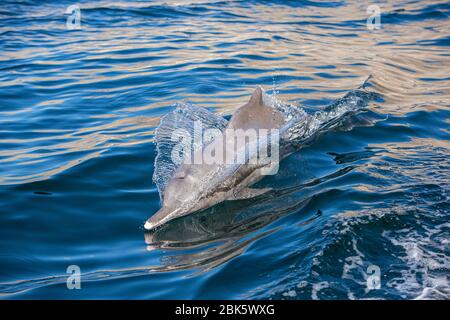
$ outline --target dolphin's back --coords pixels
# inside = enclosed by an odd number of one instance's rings
[[[365,87],[370,77],[357,89],[349,92],[343,97],[335,101],[322,109],[311,114],[306,113],[301,107],[281,102],[275,95],[268,96],[259,86],[254,92],[249,102],[241,108],[237,109],[229,121],[220,116],[213,113],[204,108],[193,106],[189,104],[178,104],[174,110],[163,117],[156,132],[157,155],[155,159],[155,167],[153,179],[157,186],[161,199],[163,199],[164,190],[168,183],[182,163],[187,154],[192,155],[195,150],[199,150],[215,138],[211,136],[209,141],[202,141],[202,137],[197,135],[204,133],[202,130],[214,129],[223,134],[227,128],[237,129],[260,128],[278,128],[280,132],[280,154],[281,158],[309,144],[322,133],[339,126],[345,118],[361,110],[372,100],[377,97],[374,92],[367,91]],[[187,137],[191,138],[190,149],[176,149]],[[195,122],[201,123],[201,131],[195,130]]]

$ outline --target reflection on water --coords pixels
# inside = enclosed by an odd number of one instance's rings
[[[288,179],[294,166],[304,162],[300,155],[294,153],[280,169],[278,175],[269,180],[272,190],[255,198],[236,201],[227,201],[200,212],[176,219],[152,231],[145,231],[145,240],[148,250],[162,249],[173,250],[197,249],[192,253],[175,255],[164,259],[163,264],[172,269],[188,269],[195,268],[208,269],[221,264],[239,254],[250,244],[257,239],[275,231],[277,228],[270,228],[262,232],[256,232],[278,219],[293,212],[300,212],[314,194],[313,186],[317,186],[319,179],[312,179],[305,164],[299,172],[299,176],[294,179]]]
[[[450,88],[448,76],[450,61],[448,53],[449,4],[444,1],[389,1],[381,3],[381,29],[372,31],[366,27],[367,4],[362,2],[270,1],[184,1],[166,2],[79,1],[82,17],[80,30],[66,30],[65,1],[33,2],[3,1],[0,6],[0,182],[0,295],[9,298],[280,298],[284,299],[359,298],[448,298],[449,251],[448,246]],[[160,207],[157,191],[151,180],[155,153],[153,134],[161,116],[172,110],[175,102],[187,101],[226,116],[245,102],[257,84],[290,103],[315,111],[360,85],[371,74],[370,89],[384,98],[370,105],[364,114],[354,117],[282,163],[280,175],[261,180],[261,186],[275,188],[272,192],[251,200],[224,203],[206,211],[178,219],[143,237],[143,221]],[[66,269],[69,264],[80,265],[85,283],[80,292],[65,290]],[[384,277],[380,291],[367,291],[364,282],[368,265],[379,265]]]
[[[178,218],[163,225],[155,230],[145,232],[145,239],[148,251],[160,249],[168,250],[169,255],[164,257],[162,263],[168,270],[181,269],[200,269],[204,271],[221,264],[242,253],[247,246],[259,238],[266,236],[278,229],[277,224],[261,232],[257,232],[277,220],[289,214],[301,213],[306,205],[319,194],[328,192],[323,184],[346,174],[355,168],[355,166],[348,166],[319,178],[312,176],[304,160],[298,152],[292,155],[284,162],[276,176],[266,179],[265,183],[271,186],[272,190],[255,198],[236,201],[227,201],[201,212]],[[312,222],[322,214],[320,209],[315,212],[309,212],[300,224],[304,226]],[[197,249],[193,252],[183,252],[187,249]],[[295,169],[296,174],[295,179],[291,176]],[[175,255],[170,254],[171,250]]]
[[[300,201],[291,196],[279,196],[271,201],[267,200],[262,203],[252,203],[251,208],[242,207],[237,204],[226,204],[204,212],[183,218],[168,224],[153,232],[145,232],[145,240],[148,245],[147,250],[160,249],[187,249],[199,247],[205,248],[202,251],[188,254],[183,254],[166,259],[163,263],[170,268],[211,268],[224,262],[243,252],[244,248],[257,239],[275,231],[275,229],[247,238],[252,233],[266,226],[282,216],[302,209],[308,200]],[[274,207],[274,202],[278,203],[280,201],[285,201],[282,206]],[[205,247],[212,243],[218,244],[214,247]]]

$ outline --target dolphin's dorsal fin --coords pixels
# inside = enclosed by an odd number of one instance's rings
[[[259,85],[254,91],[249,101],[250,104],[259,105],[263,105],[263,94],[262,89]]]
[[[261,87],[257,87],[253,93],[248,103],[236,110],[233,114],[228,124],[227,128],[236,129],[241,129],[246,130],[251,128],[254,129],[271,129],[278,128],[285,122],[285,118],[281,112],[271,107],[264,104],[263,97],[263,92]]]

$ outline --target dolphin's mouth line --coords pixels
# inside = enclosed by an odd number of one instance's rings
[[[151,223],[149,220],[151,220],[151,218],[145,222],[144,227],[146,230],[150,230],[154,229],[170,220],[172,220],[174,215],[178,213],[180,210],[181,209],[177,209],[175,210],[155,223]]]
[[[182,217],[188,214],[192,214],[202,210],[203,209],[197,209],[192,211],[186,210],[186,214],[184,214],[177,216],[176,215],[181,212],[183,208],[178,208],[170,213],[166,216],[157,222],[155,224],[148,221],[152,219],[147,220],[145,224],[144,223],[144,228],[149,231],[158,227],[167,222],[172,220],[176,218]],[[210,193],[212,194],[205,194],[199,197],[197,201],[201,201],[212,197],[214,193]]]

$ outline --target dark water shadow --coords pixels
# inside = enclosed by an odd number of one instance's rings
[[[144,235],[149,253],[159,250],[158,255],[162,255],[159,265],[147,265],[121,269],[92,271],[83,274],[83,283],[138,277],[143,277],[157,273],[180,270],[193,270],[193,275],[199,272],[204,272],[218,266],[243,253],[252,243],[277,231],[284,226],[277,221],[291,214],[297,213],[305,218],[297,225],[301,227],[313,223],[322,215],[320,211],[312,213],[303,209],[315,198],[328,189],[323,184],[345,175],[354,169],[356,165],[349,165],[322,177],[314,177],[311,173],[305,160],[298,154],[294,154],[285,160],[281,167],[278,175],[269,177],[262,184],[275,186],[273,190],[253,199],[238,201],[227,201],[204,211],[174,220],[151,232],[146,231]],[[7,283],[0,283],[0,297],[8,297],[42,287],[58,285],[64,285],[69,275],[56,275],[32,279],[14,281]]]

